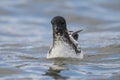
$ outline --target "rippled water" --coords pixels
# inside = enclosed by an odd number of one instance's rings
[[[72,80],[120,80],[120,0],[58,0],[5,0],[1,0],[0,3],[0,80],[51,80],[55,79]],[[56,60],[54,65],[54,60],[47,60],[46,57],[47,52],[52,41],[52,31],[50,21],[55,15],[60,15],[66,18],[69,30],[83,29],[84,31],[80,33],[79,43],[83,50],[85,55],[84,59],[79,61],[73,60]],[[67,63],[63,65],[56,65],[59,64],[63,62]]]

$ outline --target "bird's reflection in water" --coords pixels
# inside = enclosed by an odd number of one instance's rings
[[[67,77],[60,74],[60,72],[64,69],[58,69],[60,70],[55,69],[52,67],[51,66],[45,74],[46,75],[51,77],[56,80],[57,79],[63,80],[67,79]]]
[[[65,80],[69,78],[69,77],[62,75],[59,73],[65,70],[69,70],[69,67],[66,66],[69,64],[71,64],[71,62],[75,64],[75,63],[79,63],[75,60],[70,61],[72,60],[70,59],[62,59],[58,58],[60,59],[56,58],[58,59],[52,59],[53,63],[53,65],[49,67],[49,68],[44,75],[47,76],[49,76],[56,80],[57,79],[61,80]],[[75,62],[74,63],[74,61],[75,61]]]

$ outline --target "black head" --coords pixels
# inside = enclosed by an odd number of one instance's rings
[[[62,34],[63,36],[66,31],[67,33],[66,22],[64,18],[60,16],[58,16],[54,17],[51,21],[51,22],[53,29],[53,34],[62,36]]]

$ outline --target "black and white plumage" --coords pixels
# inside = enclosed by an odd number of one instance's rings
[[[76,32],[70,31],[68,31],[66,26],[66,22],[64,18],[60,16],[55,16],[57,17],[54,17],[51,21],[53,32],[53,41],[52,46],[51,46],[49,51],[47,55],[48,60],[50,58],[77,58],[81,59],[83,58],[83,54],[80,47],[79,48],[78,41],[78,33],[83,30],[74,31]]]

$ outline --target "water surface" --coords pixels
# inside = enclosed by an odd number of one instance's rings
[[[56,79],[71,80],[120,80],[120,1],[118,0],[76,0],[39,0],[1,0],[0,5],[0,80],[52,80]],[[71,60],[54,60],[47,60],[46,55],[50,45],[52,42],[52,30],[50,20],[57,15],[64,16],[67,21],[69,31],[70,30],[84,29],[80,34],[79,39],[79,43],[85,54],[84,59],[79,61]],[[65,61],[66,63],[63,65],[57,65]]]

